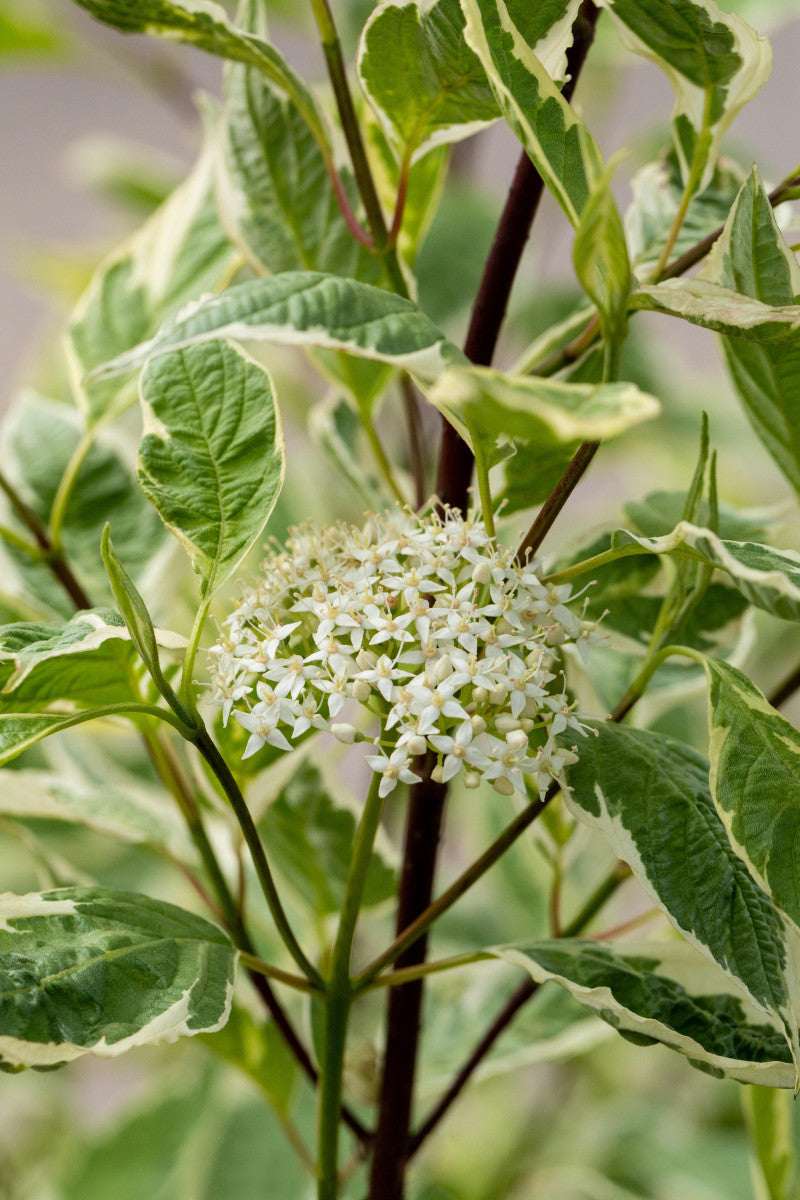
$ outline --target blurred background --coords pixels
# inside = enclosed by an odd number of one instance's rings
[[[144,219],[182,177],[200,145],[196,90],[219,94],[221,65],[189,48],[106,31],[68,0],[0,0],[0,154],[4,180],[0,195],[0,406],[6,407],[25,384],[58,391],[60,330],[99,260]],[[704,1077],[661,1048],[635,1049],[580,1011],[540,1005],[500,1047],[483,1080],[453,1113],[422,1159],[414,1200],[753,1200],[738,1086]],[[118,1063],[83,1062],[55,1075],[0,1078],[0,1200],[264,1200],[304,1200],[311,1185],[286,1144],[280,1125],[247,1083],[211,1065],[193,1046],[141,1052]],[[567,536],[617,516],[621,502],[660,487],[686,487],[694,458],[701,408],[709,411],[720,456],[720,495],[742,506],[769,506],[784,514],[774,541],[800,547],[791,493],[734,402],[712,335],[649,313],[637,318],[627,369],[665,402],[657,439],[648,428],[623,440],[601,470],[589,475],[562,521]],[[419,287],[425,308],[459,340],[518,151],[509,132],[499,125],[454,150],[451,186],[419,259]],[[631,177],[666,144],[672,92],[657,68],[622,55],[611,28],[602,23],[576,98],[605,155],[629,147],[615,183],[620,206],[628,207]],[[754,159],[770,186],[800,162],[798,131],[800,23],[797,0],[724,1],[722,8],[739,13],[772,40],[773,77],[738,119],[724,150],[746,169]],[[568,230],[556,207],[546,200],[519,278],[498,365],[504,365],[575,299]],[[480,1024],[481,988],[442,983],[427,1046],[428,1090],[432,1096],[458,1057],[465,1025]],[[522,917],[545,902],[531,884],[536,851],[526,842],[506,859],[490,884],[502,928],[484,933],[502,941],[531,932]],[[303,74],[322,77],[321,62],[301,0],[269,3],[272,38]],[[788,628],[773,620],[750,668],[763,687],[775,681],[791,658]],[[337,0],[333,5],[350,58],[371,0]],[[27,879],[13,849],[0,851],[5,887],[21,890]],[[480,927],[484,913],[479,895],[461,914],[451,936]],[[127,886],[143,886],[122,850],[111,866]],[[292,1117],[308,1133],[314,1117],[307,1096]],[[290,473],[286,504],[295,519],[304,512]],[[89,844],[77,857],[93,875],[101,851]],[[486,837],[503,817],[499,809],[483,816]],[[292,388],[293,359],[276,369]]]

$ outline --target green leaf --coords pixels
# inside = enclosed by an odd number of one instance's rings
[[[733,846],[775,902],[800,929],[800,866],[797,853],[800,831],[800,735],[767,701],[761,692],[741,671],[719,659],[703,660],[708,680],[708,711],[712,794]]]
[[[0,813],[29,821],[57,821],[80,826],[124,842],[166,847],[172,855],[185,862],[195,861],[196,853],[187,836],[185,825],[173,806],[165,804],[163,792],[132,781],[93,784],[79,776],[33,769],[19,769],[4,772],[0,789]]]
[[[183,544],[201,581],[201,595],[209,598],[227,580],[260,535],[276,501],[283,482],[284,458],[282,431],[271,382],[265,368],[230,342],[214,341],[191,345],[156,357],[148,365],[140,381],[145,431],[139,448],[139,479],[143,490],[170,529]]]
[[[437,0],[431,5],[422,5],[416,0],[384,0],[374,11],[364,29],[359,49],[358,66],[359,80],[390,142],[396,147],[400,160],[414,162],[438,145],[467,138],[498,118],[500,112],[480,61],[464,40],[464,17],[458,0]]]
[[[224,286],[241,259],[219,222],[214,195],[214,148],[209,138],[191,174],[147,221],[101,265],[73,315],[68,332],[67,351],[76,397],[90,426],[117,413],[136,400],[136,390],[126,380],[85,380],[85,376],[99,365],[133,347],[154,334],[162,321],[189,301]]]
[[[121,458],[115,445],[100,438],[93,443],[79,468],[63,513],[61,539],[64,555],[94,604],[110,604],[112,595],[98,550],[105,523],[110,523],[117,544],[135,580],[158,564],[167,543],[163,526],[143,496],[130,469]],[[70,408],[25,391],[15,404],[3,429],[6,470],[23,497],[42,522],[46,524],[66,468],[81,439],[81,418]],[[7,551],[23,581],[27,597],[38,601],[43,608],[67,618],[74,612],[74,605],[45,565],[33,562],[10,547]]]
[[[610,186],[611,167],[596,185],[580,215],[573,248],[573,259],[578,280],[597,307],[603,341],[621,344],[626,335],[628,300],[633,282],[623,226]]]
[[[47,20],[46,9],[30,12],[25,11],[31,5],[5,0],[0,6],[0,59],[29,58],[43,56],[49,57],[62,54],[68,47],[68,39],[55,20]]]
[[[225,74],[225,104],[217,182],[221,219],[258,274],[313,269],[379,284],[382,277],[381,261],[354,238],[342,215],[322,151],[298,106],[258,70],[238,64],[229,66]],[[351,175],[341,169],[339,174],[353,210],[358,211],[358,193]],[[254,26],[265,6],[250,1],[245,11],[248,27]]]
[[[718,1077],[727,1076],[740,1081],[787,1088],[795,1085],[795,1070],[784,1033],[709,961],[684,942],[627,943],[619,948],[571,938],[522,946],[498,948],[495,953],[504,960],[524,968],[537,983],[553,980],[625,1035],[644,1045],[657,1041],[687,1057],[693,1066]]]
[[[508,443],[529,443],[539,457],[560,453],[563,470],[579,443],[617,436],[641,421],[657,415],[660,410],[658,401],[629,383],[599,385],[573,384],[542,378],[510,375],[487,368],[451,367],[440,377],[428,397],[470,444],[483,452],[489,465],[506,458]]]
[[[141,895],[98,888],[70,888],[24,896],[5,895],[0,902],[0,1058],[12,1067],[61,1065],[87,1052],[104,1057],[116,1056],[136,1046],[167,1041],[221,1027],[227,1019],[231,1000],[236,954],[225,934],[207,921],[173,906]]]
[[[310,91],[275,48],[256,34],[237,27],[229,18],[223,7],[212,0],[183,0],[182,4],[170,0],[76,0],[94,17],[125,33],[148,33],[187,43],[209,53],[256,68],[291,97],[312,130],[321,146],[328,147],[329,141],[324,120]]]
[[[272,776],[282,784],[258,820],[259,832],[269,849],[270,861],[292,887],[298,897],[320,917],[339,911],[344,900],[357,822],[357,807],[330,770],[301,750],[301,761],[281,762]],[[363,900],[365,907],[381,903],[395,894],[396,874],[379,845],[371,859]],[[259,791],[272,789],[269,770],[259,778]],[[293,767],[292,777],[286,780],[286,772]]]
[[[715,961],[762,1008],[781,1019],[795,1053],[799,1053],[795,1009],[800,981],[796,978],[796,936],[730,845],[709,791],[707,761],[689,746],[657,733],[609,724],[596,724],[593,735],[580,740],[578,761],[567,769],[566,805],[578,819],[601,832],[617,855],[629,864],[641,886],[691,944]]]
[[[105,527],[101,545],[102,558],[110,579],[113,592],[129,634],[138,654],[147,667],[162,694],[172,698],[172,693],[164,678],[161,668],[158,641],[151,617],[143,599],[122,565],[110,540],[109,527]]]
[[[662,537],[646,538],[629,531],[616,531],[613,542],[617,548],[635,544],[650,552],[695,560],[726,572],[735,588],[755,606],[785,620],[800,620],[800,556],[756,543],[732,541],[720,538],[709,529],[701,528],[684,521],[679,523],[672,532]]]
[[[348,279],[315,272],[287,272],[272,278],[253,281],[231,287],[221,295],[200,301],[164,325],[153,339],[109,362],[94,375],[107,378],[144,363],[149,357],[221,337],[328,348],[389,364],[407,370],[427,380],[435,379],[448,363],[465,361],[463,356],[414,304],[396,294]]]
[[[796,345],[800,328],[800,304],[774,305],[748,296],[701,276],[684,279],[669,279],[657,284],[639,284],[630,299],[630,309],[654,311],[681,318],[691,323],[748,343],[777,343],[785,353],[787,344]]]
[[[464,35],[467,43],[480,59],[503,114],[571,223],[576,226],[597,180],[602,174],[602,160],[596,144],[569,104],[564,100],[553,78],[531,47],[526,28],[532,6],[515,4],[512,12],[506,0],[461,0],[466,20]]]
[[[768,41],[758,35],[739,15],[724,13],[712,0],[601,0],[613,17],[625,47],[657,64],[666,74],[677,96],[672,118],[674,143],[685,182],[693,179],[696,191],[706,186],[711,179],[720,139],[742,107],[756,95],[768,78],[771,67],[771,53]]]
[[[758,303],[797,312],[800,299],[800,269],[778,226],[762,181],[754,167],[741,189],[720,238],[713,249],[701,275]],[[737,391],[754,430],[796,491],[800,491],[800,337],[796,335],[787,342],[775,345],[757,345],[728,337],[722,339],[725,357]]]

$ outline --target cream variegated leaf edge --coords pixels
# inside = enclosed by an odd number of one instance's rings
[[[725,540],[706,528],[682,520],[669,534],[654,538],[647,538],[627,530],[616,531],[613,544],[618,547],[635,544],[652,553],[689,557],[724,571],[729,575],[734,585],[753,605],[786,620],[800,620],[800,556],[785,550],[779,551],[756,543]]]
[[[425,0],[383,0],[370,15],[362,32],[357,59],[357,68],[361,85],[389,141],[398,147],[402,158],[410,148],[405,145],[392,112],[370,86],[366,68],[370,51],[369,42],[370,34],[391,10],[414,9],[419,27],[420,38],[424,40],[426,19],[436,4]],[[561,15],[540,39],[531,46],[545,69],[555,81],[564,82],[567,65],[566,53],[572,42],[572,28],[580,6],[580,0],[567,0]],[[410,162],[414,163],[435,147],[469,138],[494,122],[501,114],[497,111],[491,115],[438,125],[411,147]],[[424,128],[425,114],[419,114],[419,122]],[[476,66],[482,71],[482,64],[476,59]],[[430,47],[430,55],[435,55],[435,47]],[[454,0],[453,7],[458,8],[458,0]]]
[[[800,1076],[800,1043],[797,1014],[800,1003],[800,938],[795,928],[774,905],[729,841],[709,789],[707,761],[690,746],[650,730],[637,730],[611,723],[599,723],[578,749],[578,761],[567,769],[566,805],[578,821],[600,832],[620,859],[628,864],[641,887],[683,937],[698,951],[714,961],[760,1010],[780,1018]]]
[[[736,52],[741,59],[741,65],[732,77],[721,113],[717,119],[709,124],[705,119],[706,91],[693,82],[638,36],[615,11],[614,0],[597,0],[598,5],[609,12],[626,48],[654,63],[666,74],[675,94],[675,106],[672,117],[674,127],[681,117],[688,120],[698,136],[705,127],[709,134],[702,171],[695,190],[700,191],[708,184],[713,173],[721,139],[741,109],[755,97],[769,77],[772,65],[772,52],[768,40],[758,35],[740,15],[721,10],[713,0],[691,0],[692,6],[707,16],[710,22],[726,25],[731,32]],[[684,177],[688,178],[693,165],[687,162],[680,137],[675,135],[675,144]],[[645,10],[647,0],[642,0]]]
[[[179,1038],[222,1029],[231,1011],[237,953],[221,929],[185,910],[141,895],[100,888],[66,888],[42,893],[0,895],[0,975],[3,997],[0,1007],[0,1058],[9,1069],[44,1068],[65,1064],[87,1053],[101,1057],[115,1057],[137,1046],[173,1042]],[[104,971],[103,993],[85,1012],[80,977],[88,969],[96,981],[98,971]],[[167,950],[172,962],[168,980],[163,972],[148,955]],[[61,1032],[60,1040],[26,1036],[34,1026]],[[143,986],[141,966],[153,965],[147,974],[149,986]],[[127,962],[135,972],[136,986],[125,975]],[[126,1004],[113,1007],[124,995]]]
[[[796,1070],[778,1022],[755,1007],[719,968],[682,941],[608,943],[563,939],[529,945],[495,947],[492,952],[499,958],[526,971],[536,983],[555,982],[618,1029],[643,1039],[657,1041],[685,1056],[694,1065],[716,1076],[726,1076],[745,1083],[784,1088],[796,1087]],[[762,1043],[765,1056],[751,1059],[724,1052],[725,1044],[713,1042],[713,1035],[733,1037],[739,1028],[745,1041]],[[613,988],[638,977],[648,980],[648,1002],[632,1007],[623,1003]],[[698,1027],[693,1036],[679,1026],[679,1016],[687,1011],[706,1024],[706,1045],[697,1039]],[[715,1029],[713,1008],[720,1009]],[[655,1003],[661,998],[663,1011],[659,1013]]]
[[[498,457],[498,441],[534,440],[544,445],[570,445],[584,441],[599,441],[620,435],[642,421],[653,418],[660,413],[659,400],[629,383],[592,385],[571,383],[529,376],[515,376],[490,368],[454,366],[446,370],[426,394],[427,398],[450,422],[472,447],[482,447],[490,461]]]
[[[465,39],[482,62],[504,116],[573,226],[577,227],[584,205],[603,172],[602,156],[594,140],[571,106],[564,100],[556,83],[523,37],[510,15],[504,0],[460,0],[465,17]],[[526,85],[524,94],[521,86],[523,79]]]
[[[346,278],[316,272],[296,271],[234,285],[222,294],[190,303],[158,332],[155,337],[107,363],[91,375],[96,378],[106,378],[143,365],[149,359],[169,351],[220,338],[331,349],[382,362],[407,371],[426,381],[432,381],[450,364],[467,362],[462,353],[414,304],[396,294]]]

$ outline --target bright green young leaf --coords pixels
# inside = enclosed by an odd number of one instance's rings
[[[778,344],[779,348],[795,347],[800,336],[800,304],[777,305],[753,298],[701,276],[686,279],[669,279],[657,284],[640,284],[632,294],[629,305],[632,310],[650,310],[681,318],[704,328],[750,343]]]
[[[104,525],[110,523],[117,544],[133,577],[139,579],[163,557],[167,540],[163,526],[141,492],[131,471],[112,443],[101,438],[93,442],[80,467],[63,511],[61,538],[64,553],[74,573],[94,604],[110,604],[112,595],[98,550]],[[81,438],[81,419],[70,407],[44,399],[31,392],[24,392],[14,404],[3,430],[4,469],[39,519],[46,524],[66,468]],[[24,582],[27,598],[38,603],[43,612],[68,618],[74,611],[74,604],[44,564],[36,563],[9,546],[7,551]],[[16,521],[10,513],[6,523],[13,526]]]
[[[298,897],[319,917],[339,911],[344,898],[357,822],[357,810],[333,774],[309,757],[301,754],[301,761],[292,775],[282,786],[261,815],[258,826],[274,867],[290,884]],[[363,903],[368,906],[383,902],[395,894],[396,874],[378,847],[373,855],[368,874]],[[276,778],[285,777],[286,765],[283,761],[276,770]],[[270,786],[262,775],[261,786]]]
[[[465,40],[481,61],[502,112],[569,220],[575,227],[595,185],[602,174],[602,160],[596,144],[569,104],[565,101],[551,75],[533,49],[526,35],[531,5],[511,4],[506,0],[461,0],[465,18]]]
[[[710,1074],[773,1087],[795,1087],[795,1069],[785,1036],[779,1025],[753,1005],[715,964],[703,958],[693,947],[678,941],[621,944],[618,949],[606,944],[576,939],[562,939],[517,947],[501,947],[494,952],[501,958],[525,969],[537,983],[553,980],[628,1038],[643,1046],[658,1041],[688,1058],[691,1064]]]
[[[800,735],[767,701],[761,692],[741,671],[719,659],[704,660],[708,683],[708,708],[712,794],[733,846],[777,905],[800,927],[800,859],[797,848],[800,843]]]
[[[637,545],[652,553],[673,555],[679,558],[690,558],[726,572],[735,588],[755,606],[786,620],[800,620],[800,557],[786,551],[780,551],[755,543],[724,540],[709,530],[695,526],[688,522],[680,522],[671,533],[661,537],[647,538],[628,531],[616,531],[613,544],[617,547]]]
[[[384,0],[373,12],[364,29],[359,49],[358,68],[360,82],[399,158],[408,163],[420,158],[437,145],[467,138],[498,118],[500,112],[480,61],[464,40],[464,17],[458,0],[437,0],[431,5],[421,5],[418,0]]]
[[[715,245],[702,272],[702,277],[735,291],[754,302],[797,313],[800,309],[800,269],[778,226],[765,187],[754,167],[741,189],[720,238]],[[758,345],[730,337],[723,338],[724,352],[734,383],[754,430],[796,491],[800,492],[800,335],[796,333],[790,340],[773,345]]]
[[[115,780],[107,784],[87,781],[76,774],[32,769],[18,769],[4,772],[0,789],[0,814],[29,821],[55,821],[82,826],[95,832],[124,842],[164,847],[181,861],[192,863],[197,856],[175,807],[166,803],[163,792],[138,782]]]
[[[357,241],[347,227],[336,198],[324,156],[308,124],[295,102],[258,70],[239,64],[230,64],[225,73],[225,110],[220,132],[221,149],[217,180],[218,200],[223,222],[258,274],[310,269],[356,278],[375,284],[382,282],[381,260]],[[353,210],[358,211],[358,193],[351,176],[341,169],[339,174]],[[252,0],[246,11],[248,27],[257,25],[257,17],[265,12],[263,3],[254,10]]]
[[[92,16],[125,33],[148,33],[188,43],[205,52],[256,68],[289,95],[314,133],[320,145],[327,148],[329,143],[326,126],[314,98],[301,79],[274,47],[256,34],[237,27],[230,19],[222,5],[209,0],[77,0]]]
[[[184,546],[200,579],[202,596],[210,597],[227,579],[258,538],[274,506],[283,483],[284,459],[282,431],[271,382],[266,370],[231,342],[205,341],[160,355],[149,362],[140,382],[145,431],[139,449],[139,478],[142,488],[168,526]]]
[[[658,401],[630,384],[618,383],[601,385],[571,384],[545,378],[513,376],[489,368],[452,367],[443,374],[428,395],[429,399],[470,443],[482,451],[489,465],[506,457],[508,444],[518,442],[530,443],[538,457],[560,453],[565,467],[578,443],[617,436],[641,421],[656,416],[660,410]]]
[[[13,713],[0,713],[0,766],[4,765],[32,746],[49,735],[71,727],[74,723],[74,716],[55,713]]]
[[[22,896],[6,893],[0,900],[0,1058],[11,1067],[61,1065],[86,1053],[113,1057],[139,1045],[162,1042],[223,1027],[230,1009],[236,954],[225,934],[211,923],[179,908],[141,895],[98,888],[71,888]]]
[[[677,96],[672,119],[675,146],[685,181],[693,182],[693,192],[706,186],[711,179],[720,139],[742,107],[756,95],[771,73],[771,53],[768,41],[758,35],[740,16],[723,12],[712,0],[599,0],[611,14],[626,47],[655,63],[665,72]]]
[[[84,379],[88,372],[153,335],[166,317],[197,297],[221,289],[242,260],[219,221],[214,195],[214,151],[209,139],[190,175],[130,239],[117,248],[99,268],[71,320],[67,341],[67,351],[76,397],[90,425],[112,416],[136,400],[136,389],[129,381]]]
[[[641,278],[647,278],[656,266],[664,243],[672,226],[682,199],[683,187],[678,163],[674,151],[646,165],[638,171],[631,181],[633,200],[624,217],[624,224],[632,259]],[[709,184],[693,197],[673,247],[671,258],[676,258],[725,223],[742,182],[742,172],[728,159],[718,162]]]
[[[628,300],[633,282],[623,224],[610,188],[610,168],[608,173],[597,183],[580,215],[573,248],[573,261],[578,279],[598,310],[603,341],[620,344],[626,335]]]
[[[222,337],[333,349],[392,365],[419,375],[424,380],[434,380],[449,363],[465,361],[463,356],[413,303],[395,294],[352,280],[315,272],[287,272],[275,277],[239,284],[220,295],[199,301],[165,324],[154,338],[112,361],[95,374],[106,378],[144,363],[149,357]]]
[[[690,943],[714,960],[762,1008],[779,1018],[796,1053],[798,1040],[795,1010],[800,989],[794,952],[797,937],[732,848],[708,790],[708,762],[690,746],[656,733],[610,724],[597,724],[592,735],[580,739],[578,761],[567,769],[566,803],[575,817],[604,834],[615,854],[630,865],[640,885]]]

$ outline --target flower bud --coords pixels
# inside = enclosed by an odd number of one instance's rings
[[[473,582],[479,585],[486,585],[491,582],[492,574],[492,565],[490,561],[485,559],[477,563],[472,572],[471,578]]]
[[[372,693],[369,683],[361,679],[355,679],[351,686],[351,692],[354,699],[360,703],[367,703]]]
[[[443,783],[443,768],[441,765],[437,765],[431,772],[431,778],[434,782],[439,783]]]
[[[330,727],[331,733],[341,742],[345,744],[352,744],[355,739],[357,731],[353,725],[349,723],[333,723]]]
[[[473,734],[477,736],[483,733],[486,729],[486,722],[480,715],[473,715],[470,719],[470,723],[472,728]]]
[[[477,788],[480,783],[480,776],[475,772],[466,772],[463,776],[463,783],[464,787],[471,790]]]
[[[489,692],[484,687],[478,686],[473,691],[473,698],[475,702],[480,704],[485,703],[489,696]]]
[[[521,727],[519,720],[509,713],[501,713],[496,717],[495,724],[498,731],[501,735],[505,735],[515,730],[519,730]]]
[[[408,738],[404,743],[409,752],[412,756],[417,757],[425,753],[427,748],[427,744],[425,739],[422,735],[415,734]]]
[[[495,791],[504,796],[510,796],[514,794],[514,787],[510,780],[504,776],[500,776],[492,781],[492,785]]]
[[[517,750],[527,746],[528,740],[527,734],[522,729],[516,729],[507,733],[505,739],[507,746],[513,750]]]

